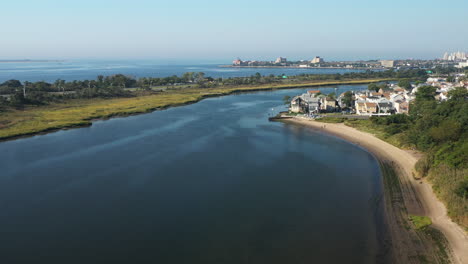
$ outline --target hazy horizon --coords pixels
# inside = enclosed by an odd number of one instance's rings
[[[413,59],[427,59],[440,58],[444,52],[468,51],[468,34],[463,34],[468,26],[468,21],[462,15],[468,10],[468,1],[454,0],[450,4],[429,0],[404,1],[400,0],[385,3],[363,0],[354,1],[336,0],[318,3],[302,0],[283,2],[262,0],[253,2],[244,0],[233,2],[224,2],[204,0],[193,3],[187,0],[164,2],[144,0],[135,0],[130,4],[123,0],[95,2],[88,0],[78,2],[18,0],[3,3],[0,33],[5,37],[0,44],[0,59],[148,59],[166,61],[212,61],[218,63],[227,63],[238,57],[247,60],[272,60],[279,56],[295,59],[308,59],[322,55],[326,60]]]

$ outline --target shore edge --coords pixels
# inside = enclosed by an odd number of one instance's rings
[[[468,237],[461,227],[452,221],[448,216],[445,206],[439,201],[428,182],[424,180],[418,180],[413,177],[414,167],[420,156],[417,151],[409,151],[401,149],[379,139],[373,135],[342,124],[324,123],[295,117],[279,121],[286,123],[308,127],[322,133],[338,137],[367,150],[376,158],[380,165],[383,174],[383,164],[391,165],[397,176],[400,193],[389,191],[390,187],[384,181],[385,219],[391,240],[391,254],[394,260],[403,263],[418,259],[423,254],[432,258],[443,258],[443,254],[448,254],[451,263],[459,264],[468,263]],[[428,216],[434,221],[431,227],[432,231],[442,233],[445,238],[439,238],[444,241],[428,241],[434,239],[430,233],[416,230],[409,227],[408,214]],[[446,252],[439,252],[441,244],[445,241],[447,245]]]

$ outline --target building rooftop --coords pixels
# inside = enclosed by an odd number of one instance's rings
[[[309,90],[308,93],[311,94],[315,94],[320,93],[320,90]]]

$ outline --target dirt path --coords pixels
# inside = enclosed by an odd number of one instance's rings
[[[421,236],[416,233],[408,232],[407,223],[403,217],[407,218],[407,214],[426,216],[430,217],[433,223],[433,227],[440,231],[446,238],[450,247],[452,256],[452,262],[458,264],[468,264],[468,236],[465,231],[449,218],[445,207],[437,198],[432,189],[431,185],[425,181],[417,180],[413,178],[413,168],[419,157],[417,153],[400,149],[377,138],[371,134],[354,129],[343,124],[334,124],[324,123],[298,118],[292,118],[285,122],[299,124],[308,126],[316,129],[339,137],[361,146],[373,153],[379,160],[391,163],[396,170],[400,181],[402,199],[406,208],[400,218],[394,213],[387,216],[391,236],[393,241],[392,245],[395,254],[400,256],[397,259],[407,258],[406,254],[416,254],[427,246],[423,240],[418,243],[414,243],[415,236]]]

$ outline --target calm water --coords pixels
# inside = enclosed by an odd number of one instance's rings
[[[269,114],[281,110],[283,96],[297,94],[305,90],[269,91],[208,99],[196,104],[142,115],[96,122],[93,126],[0,143],[0,263],[28,262],[33,263],[198,263],[202,264],[241,263],[373,263],[379,248],[376,238],[380,222],[374,199],[381,194],[379,166],[371,155],[358,147],[307,128],[267,121]],[[339,90],[347,90],[349,86],[341,86]]]
[[[165,77],[173,75],[181,76],[184,72],[205,72],[207,76],[216,77],[237,77],[254,75],[257,71],[263,75],[275,74],[274,75],[286,74],[289,75],[295,75],[303,73],[316,74],[328,74],[352,72],[359,72],[363,70],[341,69],[301,69],[249,68],[220,68],[217,64],[183,65],[166,64],[156,61],[114,61],[105,61],[99,60],[89,61],[78,60],[74,61],[56,62],[39,63],[41,62],[27,63],[0,63],[0,83],[10,79],[17,79],[23,81],[45,81],[52,82],[58,79],[61,79],[69,81],[74,80],[95,79],[99,75],[110,75],[120,73],[136,77]]]

